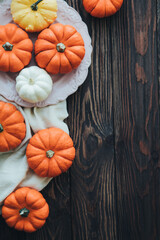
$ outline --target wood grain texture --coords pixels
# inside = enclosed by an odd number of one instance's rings
[[[84,240],[88,239],[99,240],[117,239],[117,221],[115,167],[114,158],[114,141],[113,118],[113,105],[112,96],[113,92],[112,85],[112,71],[111,40],[111,29],[110,18],[106,19],[95,19],[85,12],[81,1],[79,1],[79,7],[82,18],[87,23],[92,40],[93,49],[92,59],[92,63],[87,80],[84,84],[72,98],[69,98],[68,105],[69,113],[70,117],[68,121],[74,140],[77,151],[76,158],[72,168],[71,169],[71,197],[72,219],[72,227],[73,239],[80,239]]]
[[[158,87],[159,89],[157,66],[158,68],[157,51],[156,3],[156,1],[147,0],[137,1],[132,0],[125,3],[120,15],[115,16],[111,21],[112,27],[112,42],[114,97],[114,117],[116,169],[117,184],[118,188],[117,195],[118,221],[118,229],[119,239],[143,239],[148,240],[159,239],[158,232],[158,220],[159,182],[159,173],[158,165],[159,157],[158,153],[159,149],[159,123]]]
[[[70,128],[73,133],[77,151],[75,163],[71,169],[71,191],[72,223],[73,239],[104,239],[116,239],[117,231],[116,219],[115,184],[114,146],[113,139],[112,96],[111,54],[110,35],[110,20],[98,20],[91,18],[88,14],[89,24],[89,29],[97,28],[97,32],[93,31],[91,33],[94,50],[92,57],[92,67],[86,82],[73,97],[73,99],[69,99]]]
[[[87,79],[74,95],[68,98],[68,105],[69,117],[67,121],[76,149],[76,157],[72,169],[53,180],[42,192],[50,207],[50,214],[44,227],[33,234],[20,233],[8,227],[0,216],[0,240],[110,240],[160,240],[160,234],[160,128],[159,88],[160,64],[160,0],[124,0],[124,4],[118,13],[108,18],[102,19],[93,18],[85,11],[81,0],[67,0],[66,2],[77,10],[88,27],[93,47],[92,62]]]

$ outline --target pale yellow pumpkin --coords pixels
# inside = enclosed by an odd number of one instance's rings
[[[16,23],[22,28],[29,32],[38,32],[46,28],[52,23],[53,23],[57,16],[57,1],[55,0],[37,0],[39,1],[33,0],[12,0],[11,7],[11,11],[14,22]]]

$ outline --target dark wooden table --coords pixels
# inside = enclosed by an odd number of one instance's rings
[[[42,192],[50,207],[50,214],[46,224],[42,229],[32,234],[21,233],[7,227],[4,220],[0,218],[0,240],[103,240],[160,240],[160,141],[159,88],[160,54],[160,0],[124,0],[123,8],[115,15],[105,19],[95,19],[85,12],[81,0],[67,0],[68,4],[75,8],[81,15],[88,26],[93,46],[92,64],[86,81],[73,96],[68,98],[69,117],[67,121],[77,151],[76,158],[72,167],[68,172],[53,180]]]

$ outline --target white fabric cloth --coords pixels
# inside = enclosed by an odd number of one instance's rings
[[[44,108],[36,108],[38,107],[32,108],[24,108],[24,111],[30,124],[32,131],[35,133],[42,129],[45,129],[51,127],[55,127],[60,128],[69,134],[68,126],[62,121],[68,116],[66,104],[66,100],[56,105],[49,106]],[[20,183],[19,187],[26,187],[28,186],[40,191],[48,184],[51,179],[51,178],[44,177],[40,177],[34,173],[30,168],[24,180]]]
[[[4,199],[12,192],[18,187],[26,186],[35,188],[39,191],[43,189],[47,185],[51,178],[42,178],[38,176],[32,171],[29,169],[25,153],[26,147],[28,142],[31,137],[31,128],[34,133],[40,130],[40,129],[44,129],[50,127],[58,127],[65,131],[65,132],[69,133],[68,126],[62,121],[69,116],[68,115],[66,107],[66,100],[55,105],[50,106],[43,108],[34,108],[30,109],[28,108],[24,109],[20,107],[13,103],[17,108],[23,115],[26,123],[27,128],[26,137],[18,148],[12,151],[5,153],[0,153],[0,205],[2,204]],[[0,96],[0,100],[7,102],[4,98]]]
[[[27,158],[26,160],[25,152],[28,140],[32,137],[31,132],[28,120],[22,108],[13,103],[11,103],[15,105],[17,109],[21,112],[25,120],[26,126],[26,135],[19,147],[14,150],[10,151],[6,153],[0,153],[0,205],[3,201],[15,188],[25,177],[28,169]],[[2,96],[0,96],[0,100],[5,102],[9,102],[2,97]]]
[[[24,108],[24,112],[28,120],[33,132],[36,133],[37,131],[51,127],[56,127],[60,128],[69,134],[69,131],[67,126],[63,121],[64,119],[68,117],[67,107],[66,105],[66,101],[64,101],[57,104],[58,105],[53,105],[42,108],[35,107],[33,108]]]

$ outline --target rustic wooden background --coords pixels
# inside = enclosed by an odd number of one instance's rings
[[[160,55],[160,0],[124,0],[123,8],[115,15],[105,19],[95,19],[85,12],[81,0],[67,0],[68,4],[78,11],[88,26],[92,40],[93,48],[92,62],[86,82],[79,88],[78,92],[68,98],[69,117],[67,121],[70,129],[70,133],[73,138],[77,152],[75,161],[70,171],[53,180],[42,193],[50,206],[50,214],[46,224],[42,229],[32,234],[21,233],[7,227],[4,220],[0,217],[0,240],[110,240],[160,240],[160,140],[159,89]]]

